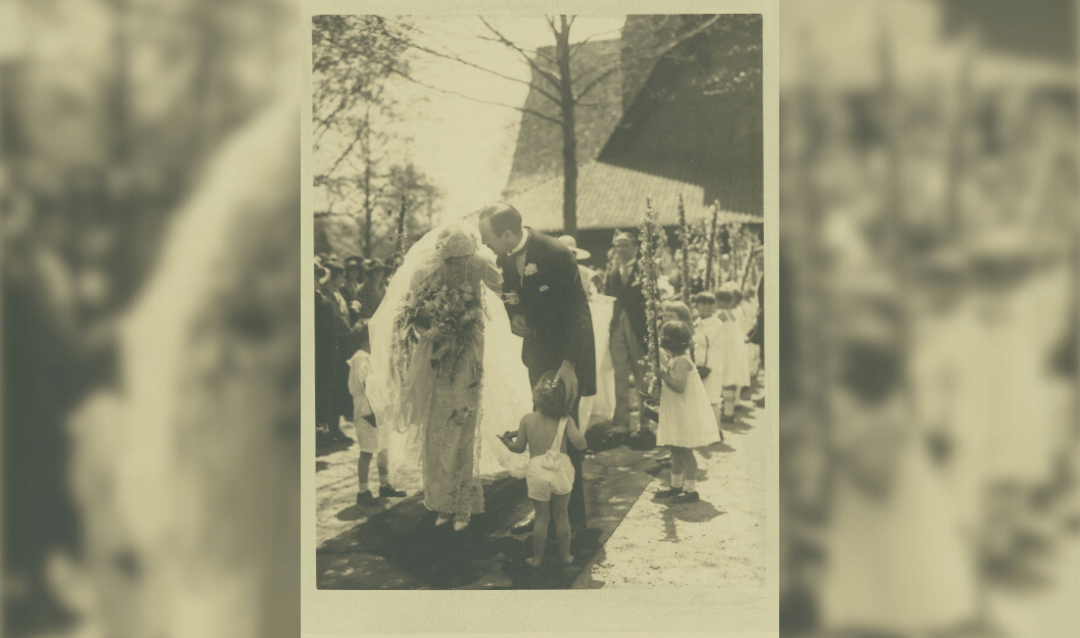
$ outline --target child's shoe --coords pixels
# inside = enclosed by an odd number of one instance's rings
[[[685,492],[674,497],[671,501],[672,504],[684,504],[697,502],[700,501],[698,491],[692,492]]]
[[[658,490],[654,492],[654,496],[658,498],[667,498],[676,496],[682,493],[683,489],[680,487],[671,487],[665,490]]]
[[[390,485],[381,485],[379,491],[379,496],[382,498],[398,498],[407,496],[407,493],[396,489]]]
[[[368,491],[358,492],[356,499],[356,504],[359,506],[374,506],[379,505],[379,500]]]

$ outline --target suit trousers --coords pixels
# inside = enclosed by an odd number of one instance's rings
[[[616,405],[612,422],[615,428],[628,428],[630,424],[630,411],[631,401],[630,374],[634,375],[636,386],[640,389],[645,373],[645,368],[640,362],[644,355],[641,341],[636,337],[624,310],[616,322],[610,340],[610,350],[614,372]]]
[[[568,516],[572,529],[587,526],[587,518],[584,494],[583,465],[584,450],[579,450],[567,441],[566,448],[575,472],[575,476],[568,506]],[[530,382],[531,386],[535,387],[544,373],[550,370],[537,367],[529,368]],[[579,395],[573,403],[569,414],[573,416],[578,414],[581,400]]]

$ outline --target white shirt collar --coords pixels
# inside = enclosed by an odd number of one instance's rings
[[[510,252],[510,255],[515,255],[523,250],[529,238],[530,234],[528,228],[523,228],[522,238],[518,245]]]

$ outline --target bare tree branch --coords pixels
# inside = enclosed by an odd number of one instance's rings
[[[555,25],[554,18],[553,16],[545,16],[545,20],[546,19],[553,34],[557,40],[560,34]]]
[[[562,122],[558,119],[531,109],[509,105],[503,103],[484,100],[477,98],[455,91],[428,84],[402,74],[401,76],[410,82],[429,89],[444,93],[458,96],[479,103],[498,106],[515,110],[526,113],[561,126]]]
[[[549,81],[554,88],[558,88],[560,84],[559,79],[553,74],[542,69],[531,56],[517,45],[502,34],[496,29],[484,18],[480,17],[481,22],[498,38],[501,43],[519,53],[538,75]]]
[[[419,44],[394,38],[390,38],[413,48],[433,56],[455,62],[463,65],[495,76],[510,81],[533,87],[537,92],[550,100],[558,106],[560,100],[552,94],[540,88],[535,86],[529,81],[509,76],[476,64],[455,55],[445,54]],[[413,29],[421,33],[418,29]]]
[[[616,69],[613,68],[606,71],[597,77],[584,88],[574,99],[575,103],[586,95],[594,88],[611,75]]]
[[[339,156],[330,169],[325,175],[328,177],[334,173],[345,158],[349,155],[365,133],[366,132],[364,128],[359,128],[356,132],[355,136],[345,149]]]
[[[620,32],[620,29],[616,29],[603,32],[595,33],[578,42],[571,45],[570,48],[570,53],[571,59],[587,44],[595,38],[613,33]]]

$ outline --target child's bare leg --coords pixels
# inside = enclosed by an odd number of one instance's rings
[[[388,454],[385,449],[381,449],[376,455],[377,467],[378,473],[381,479],[388,476]]]
[[[361,452],[359,458],[357,468],[359,487],[359,492],[364,492],[368,490],[368,482],[370,470],[370,465],[373,455],[372,453],[366,452]]]
[[[684,460],[679,448],[673,446],[669,446],[671,453],[671,465],[672,487],[681,487],[681,479],[684,475]],[[677,485],[674,483],[680,483]]]
[[[547,544],[548,531],[550,520],[550,507],[549,502],[533,500],[532,498],[535,512],[535,520],[533,536],[533,557],[526,561],[530,566],[538,567],[542,564]]]
[[[571,533],[571,528],[568,516],[568,506],[570,495],[569,493],[561,496],[555,495],[552,496],[551,506],[557,538],[559,550],[560,562],[565,565],[570,565],[573,561],[573,557],[570,553]]]
[[[726,418],[730,418],[734,416],[736,400],[737,400],[737,386],[726,386],[723,391],[723,416]]]
[[[685,474],[685,480],[696,482],[697,478],[698,465],[696,457],[693,450],[688,448],[680,448],[679,450],[683,458],[683,463]]]

